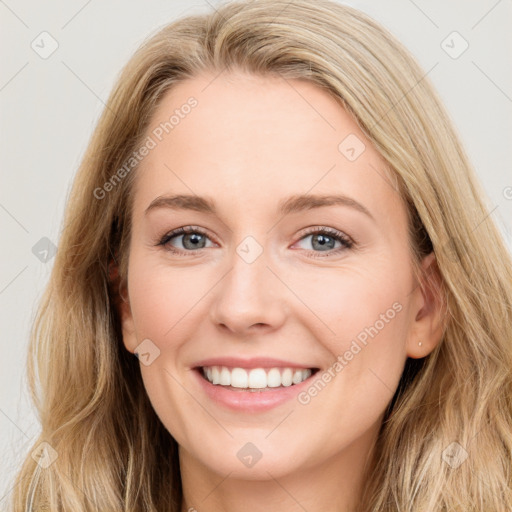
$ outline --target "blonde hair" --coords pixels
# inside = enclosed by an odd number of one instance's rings
[[[374,462],[368,472],[360,510],[366,512],[512,511],[511,459],[512,449],[512,261],[482,199],[484,195],[456,133],[425,73],[398,41],[374,21],[355,9],[325,0],[252,0],[225,4],[211,14],[190,16],[169,24],[144,43],[122,71],[92,137],[76,177],[65,212],[64,225],[52,273],[32,329],[28,362],[29,386],[43,429],[32,450],[46,441],[59,456],[45,469],[28,455],[14,483],[13,506],[15,511],[57,510],[88,511],[180,511],[182,495],[176,442],[158,419],[145,392],[137,359],[122,346],[116,292],[126,281],[134,169],[101,200],[93,192],[109,180],[139,146],[160,98],[176,83],[204,72],[216,74],[233,70],[307,80],[329,92],[349,112],[390,167],[409,215],[411,260],[417,272],[422,257],[434,250],[440,285],[432,288],[446,312],[446,327],[442,342],[426,359],[407,361],[401,383],[388,409],[377,443]],[[456,468],[443,454],[455,448],[469,457]],[[119,264],[119,279],[108,265],[112,259]]]

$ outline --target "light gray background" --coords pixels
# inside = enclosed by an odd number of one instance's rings
[[[52,2],[0,0],[0,43],[1,53],[0,86],[1,123],[0,140],[1,155],[0,222],[2,245],[0,275],[1,346],[0,373],[0,510],[6,506],[14,474],[38,432],[39,426],[29,400],[25,380],[25,362],[29,328],[39,299],[49,276],[53,260],[43,263],[32,252],[33,247],[43,236],[58,244],[61,219],[68,191],[92,131],[118,73],[144,38],[168,22],[182,15],[208,11],[219,5],[219,1],[152,0],[148,1],[56,0]],[[490,214],[502,231],[508,247],[512,249],[512,73],[511,0],[410,0],[372,1],[345,1],[366,12],[389,28],[415,55],[439,91],[454,121],[488,195]],[[32,41],[48,49],[50,41],[37,36],[46,30],[58,43],[58,49],[45,60],[31,48]],[[470,47],[456,59],[452,57],[462,49],[463,40],[450,34],[458,32]]]

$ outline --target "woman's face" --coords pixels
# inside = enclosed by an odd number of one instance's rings
[[[179,444],[182,462],[224,475],[250,479],[276,477],[320,465],[347,461],[356,471],[374,441],[385,410],[397,387],[407,356],[423,357],[434,347],[426,302],[413,276],[408,243],[406,212],[382,159],[352,119],[327,92],[305,81],[222,73],[216,78],[206,75],[179,83],[162,99],[147,131],[146,152],[137,170],[129,260],[127,301],[122,310],[124,344],[129,351],[138,353],[145,387],[157,415]],[[170,233],[185,226],[187,233]]]

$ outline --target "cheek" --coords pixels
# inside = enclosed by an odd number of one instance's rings
[[[319,457],[327,457],[340,448],[348,445],[359,435],[379,423],[379,419],[395,393],[406,360],[405,341],[408,327],[407,310],[399,293],[390,281],[386,282],[371,279],[367,280],[360,278],[340,280],[344,287],[333,287],[331,293],[326,293],[322,299],[318,298],[316,305],[323,307],[322,318],[329,319],[329,326],[336,333],[319,338],[331,355],[331,365],[297,398],[301,406],[295,419],[305,425],[311,423],[307,418],[316,418],[309,432],[311,439],[316,439],[318,444],[316,448]],[[326,437],[332,440],[330,447],[324,446]]]
[[[301,290],[302,296],[308,297],[308,305],[317,318],[310,325],[315,331],[317,338],[330,353],[331,361],[329,372],[324,378],[333,393],[331,403],[342,403],[356,410],[380,410],[393,395],[401,375],[406,358],[406,342],[409,325],[408,311],[404,292],[407,288],[406,275],[401,279],[399,273],[383,269],[384,265],[374,265],[372,269],[363,272],[353,268],[316,278],[314,282],[304,280]],[[309,397],[304,396],[305,403]]]
[[[149,365],[140,364],[140,368],[146,392],[155,412],[167,429],[179,443],[188,443],[187,438],[190,427],[187,422],[191,411],[195,411],[198,407],[197,403],[182,383],[186,377],[180,364],[180,350],[194,331],[194,306],[207,290],[205,283],[198,275],[180,268],[175,268],[152,262],[151,258],[134,253],[130,263],[129,286],[131,308],[138,342],[148,339],[153,343],[158,356],[153,359]]]
[[[401,279],[397,272],[392,272],[383,261],[381,264],[374,264],[371,269],[363,269],[348,265],[338,269],[327,269],[323,273],[313,270],[309,278],[307,270],[290,276],[287,282],[304,304],[303,311],[303,318],[311,317],[310,327],[315,330],[318,340],[328,345],[331,353],[338,354],[348,350],[353,340],[357,340],[362,345],[369,345],[372,340],[379,340],[379,346],[392,345],[397,349],[403,345],[403,335],[407,329],[407,325],[404,300],[406,287],[405,278]]]
[[[150,366],[141,366],[141,373],[145,389],[149,399],[155,412],[164,426],[173,436],[180,443],[187,443],[188,423],[198,408],[198,404],[184,387],[177,382],[182,379],[169,363],[165,356],[157,358]]]
[[[160,263],[152,263],[148,257],[145,262],[134,258],[130,286],[130,301],[136,329],[139,338],[151,338],[164,350],[173,340],[180,339],[180,333],[184,334],[184,328],[192,316],[194,308],[199,306],[198,301],[204,296],[208,289],[208,284],[205,280],[205,272],[196,272],[182,268],[172,268]]]

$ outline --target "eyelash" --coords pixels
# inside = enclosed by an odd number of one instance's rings
[[[322,251],[307,250],[308,253],[312,253],[313,257],[317,257],[324,258],[339,254],[342,251],[355,247],[355,242],[350,238],[334,228],[322,227],[315,227],[309,229],[301,236],[300,240],[310,235],[319,234],[327,235],[342,243],[342,247],[325,251],[327,255],[322,255]],[[180,249],[175,248],[169,244],[170,240],[180,235],[195,233],[200,234],[209,238],[208,234],[202,229],[196,226],[184,226],[176,229],[166,234],[157,242],[156,246],[162,246],[172,253],[181,256],[185,256],[191,253],[198,252],[205,248],[184,251]]]

